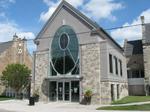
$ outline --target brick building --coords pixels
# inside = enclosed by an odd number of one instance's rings
[[[30,68],[32,71],[32,57],[29,53],[27,49],[26,40],[24,39],[19,38],[16,34],[13,36],[13,40],[11,41],[5,42],[1,42],[0,45],[0,77],[2,74],[2,72],[8,64],[17,63],[24,64]],[[3,83],[0,83],[0,94],[6,94],[4,93],[8,92],[8,90],[6,91],[5,87],[1,84]]]

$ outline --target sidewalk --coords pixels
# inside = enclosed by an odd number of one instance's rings
[[[136,105],[149,104],[150,104],[150,101],[145,101],[147,102],[140,102],[130,103],[124,104],[120,104],[108,105],[111,106],[123,106]]]
[[[51,102],[47,103],[41,102],[36,103],[35,106],[29,106],[28,103],[29,103],[28,100],[8,100],[6,101],[0,101],[0,110],[7,110],[6,112],[8,111],[13,112],[109,112],[107,111],[109,110],[104,111],[106,110],[96,110],[96,108],[103,106],[105,105],[81,105],[77,103],[57,102]],[[114,106],[130,105],[139,104],[143,104],[150,103],[150,102],[143,102],[141,103],[124,104],[116,105]],[[108,111],[110,112],[128,112],[130,111]],[[136,112],[142,112],[140,111],[133,111]],[[4,112],[2,111],[0,111],[0,112]],[[111,105],[106,105],[109,106]]]
[[[97,112],[99,111],[95,109],[100,106],[96,105],[91,105],[87,106],[85,105],[81,105],[77,103],[71,103],[67,102],[69,103],[63,102],[51,102],[47,103],[41,102],[36,103],[35,106],[29,106],[28,103],[29,103],[28,100],[10,100],[6,101],[1,101],[0,104],[0,109],[9,110],[7,111],[23,112]]]

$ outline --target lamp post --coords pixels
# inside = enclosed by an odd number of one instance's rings
[[[30,98],[31,94],[31,80],[32,76],[30,75],[28,78],[28,100]]]
[[[31,97],[31,80],[32,76],[31,75],[27,78],[29,78],[28,81],[29,81],[28,84],[29,82],[28,93],[29,105],[29,106],[33,106],[35,103],[35,98],[33,97]]]

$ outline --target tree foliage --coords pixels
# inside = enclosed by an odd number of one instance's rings
[[[20,89],[24,88],[28,85],[29,79],[30,73],[31,75],[31,70],[26,66],[23,64],[9,64],[2,73],[2,75],[1,79],[4,85],[7,86],[8,86],[14,89],[15,90],[17,91],[15,92],[19,92]]]

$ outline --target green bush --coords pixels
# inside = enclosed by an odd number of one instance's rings
[[[93,94],[92,90],[88,89],[90,90],[86,90],[84,94],[84,97],[91,97]]]

